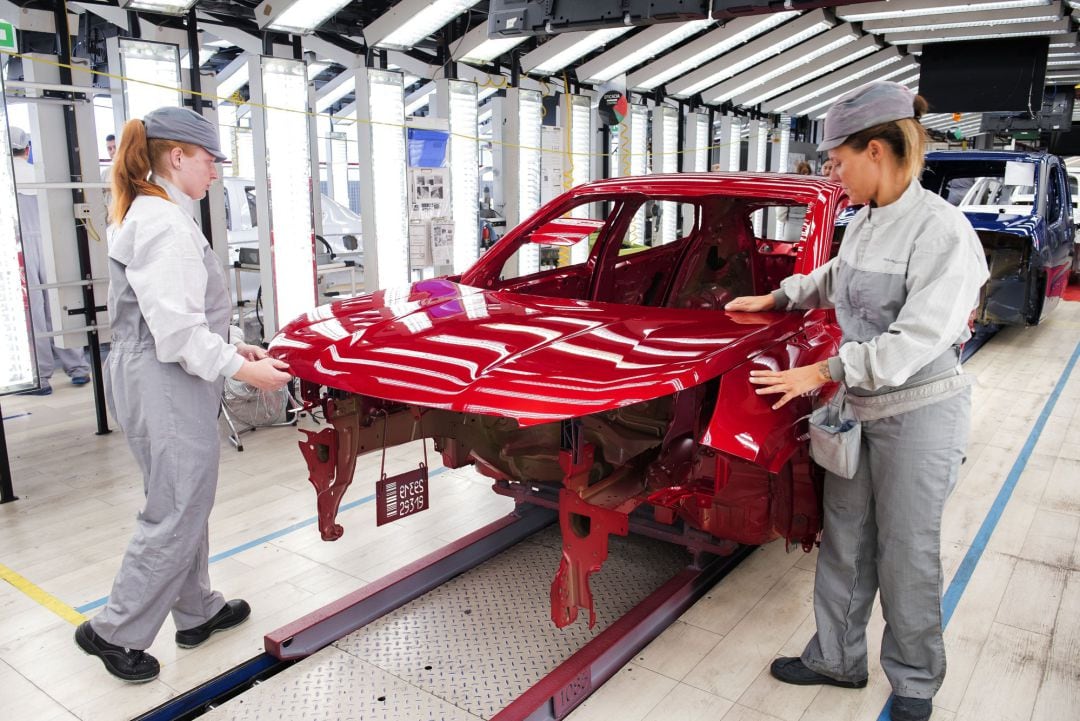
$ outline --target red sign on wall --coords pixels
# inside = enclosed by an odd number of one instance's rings
[[[390,477],[384,476],[376,482],[377,524],[379,526],[401,519],[427,509],[429,505],[428,470],[426,464],[420,464],[417,469]]]

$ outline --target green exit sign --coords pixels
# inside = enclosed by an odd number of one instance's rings
[[[0,50],[9,50],[13,52],[17,51],[16,39],[15,34],[15,29],[12,23],[0,20]]]

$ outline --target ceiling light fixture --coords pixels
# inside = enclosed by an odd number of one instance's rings
[[[618,27],[592,31],[566,33],[560,34],[524,56],[522,60],[522,69],[526,72],[549,75],[559,71],[582,57],[630,31],[634,27]]]
[[[814,11],[795,20],[785,26],[760,37],[726,56],[721,57],[705,66],[671,83],[668,88],[668,93],[675,97],[685,98],[718,84],[781,53],[785,50],[831,29],[833,24],[822,11]]]
[[[758,82],[754,87],[759,91],[750,98],[738,95],[734,96],[734,103],[746,107],[751,107],[794,88],[799,87],[812,80],[873,53],[879,49],[874,39],[870,36],[865,36],[851,45],[845,45],[827,53],[813,57],[806,56],[796,67],[790,68],[783,74],[771,78],[767,88],[761,89]],[[804,68],[812,63],[812,68]]]
[[[776,27],[782,23],[798,15],[798,11],[786,11],[760,16],[735,18],[719,28],[627,76],[627,87],[637,90],[651,90],[672,79],[680,76]]]
[[[120,7],[130,10],[141,10],[149,12],[172,15],[183,15],[187,14],[197,0],[121,0]]]
[[[261,30],[273,30],[295,34],[310,34],[345,6],[350,0],[264,0],[255,9],[256,22]]]
[[[372,46],[405,49],[411,48],[428,36],[446,25],[452,20],[477,4],[478,0],[402,0],[364,28],[364,37]]]
[[[789,53],[781,53],[744,74],[739,74],[720,84],[703,91],[702,96],[706,103],[720,103],[745,93],[791,70],[805,65],[833,51],[843,47],[857,40],[858,36],[854,30],[848,26],[839,26],[799,46],[797,50]],[[867,52],[872,52],[873,44]]]
[[[715,20],[705,19],[674,24],[662,23],[651,26],[626,41],[579,67],[577,71],[578,76],[591,83],[601,83],[606,82],[645,62],[671,47],[697,34],[714,24]]]
[[[962,4],[954,4],[944,3],[940,0],[909,0],[899,7],[897,2],[882,1],[862,4],[837,9],[837,16],[847,22],[861,22],[933,15],[950,14],[958,12],[972,12],[1042,6],[1050,5],[1052,0],[986,0]]]

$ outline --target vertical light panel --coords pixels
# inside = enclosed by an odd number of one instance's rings
[[[307,83],[305,62],[270,57],[252,58],[252,109],[255,155],[266,162],[255,162],[263,306],[268,330],[275,331],[298,316],[316,307],[314,229]]]
[[[447,117],[450,133],[450,163],[451,209],[454,226],[453,253],[453,270],[455,274],[462,273],[472,265],[479,256],[478,202],[479,198],[478,88],[475,83],[457,80],[443,80],[438,89],[441,97],[444,92],[447,102]]]
[[[653,109],[652,135],[653,173],[674,173],[678,171],[678,132],[679,112],[675,108],[660,106]],[[666,244],[676,240],[677,220],[677,203],[663,200],[660,204],[660,221],[657,238],[653,239],[653,244]]]
[[[769,136],[769,128],[767,122],[762,120],[751,120],[749,128],[750,132],[748,152],[748,170],[755,172],[762,172],[766,170],[767,147]],[[762,236],[764,217],[763,211],[759,210],[753,213],[753,227],[755,235]]]
[[[777,172],[786,173],[790,171],[789,157],[790,149],[791,127],[791,119],[789,115],[783,114],[780,117],[779,130],[780,134],[778,168]]]
[[[330,197],[343,206],[349,208],[348,170],[346,133],[332,131],[326,134],[326,142],[328,162],[328,173]]]
[[[647,128],[648,110],[646,105],[631,104],[629,112],[630,124],[628,155],[629,161],[630,176],[639,176],[647,174],[648,166],[648,149]],[[646,208],[642,206],[637,212],[629,228],[629,240],[632,245],[643,245],[645,241]]]
[[[708,134],[708,115],[703,113],[689,112],[684,116],[684,131],[685,145],[683,149],[683,167],[685,172],[708,172],[708,155],[709,151]]]
[[[124,115],[124,120],[142,118],[151,111],[160,107],[178,107],[182,105],[179,51],[178,45],[125,38],[119,38],[118,43]]]
[[[507,104],[506,130],[504,134],[506,165],[507,221],[509,227],[515,227],[533,214],[540,207],[541,189],[542,102],[541,92],[512,87],[506,92]],[[526,242],[518,250],[518,276],[525,276],[539,271],[539,246]]]
[[[370,291],[407,285],[410,279],[404,99],[404,82],[401,72],[361,67],[356,70],[357,124],[365,272],[364,277],[365,289]]]
[[[570,122],[568,156],[571,166],[566,177],[571,188],[589,182],[590,176],[592,131],[591,127],[592,117],[590,97],[581,95],[569,95],[570,115],[564,122]],[[571,265],[586,262],[590,249],[587,243],[579,242],[569,248]],[[571,209],[570,217],[589,218],[589,205],[580,204]]]
[[[742,132],[743,127],[741,119],[735,116],[726,119],[730,121],[728,143],[728,165],[727,170],[734,171],[742,171],[741,162]]]
[[[21,237],[10,144],[6,103],[0,101],[0,209],[0,395],[33,388],[36,384],[36,366],[32,341],[26,280],[22,259]],[[0,73],[0,93],[3,89],[3,73]]]

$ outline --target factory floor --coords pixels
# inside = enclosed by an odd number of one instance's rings
[[[71,386],[58,374],[52,396],[0,398],[18,501],[0,507],[0,718],[54,721],[73,719],[112,721],[132,718],[262,652],[263,635],[508,513],[513,504],[490,491],[490,483],[470,469],[432,469],[430,511],[378,528],[371,498],[379,460],[363,459],[339,517],[346,535],[335,543],[322,543],[314,523],[314,499],[293,427],[267,428],[243,435],[244,453],[223,444],[218,499],[211,520],[211,579],[228,598],[243,597],[253,605],[252,620],[191,650],[177,648],[169,620],[150,650],[163,664],[158,680],[133,686],[111,678],[98,660],[83,654],[71,640],[76,622],[100,609],[132,531],[142,495],[142,483],[121,432],[96,436],[91,389]],[[1080,302],[1063,302],[1039,328],[1007,328],[986,344],[966,365],[975,376],[973,432],[960,482],[945,508],[942,550],[946,587],[955,589],[953,614],[945,631],[949,673],[935,701],[934,720],[1035,721],[1075,718],[1080,705],[1080,374]],[[815,557],[774,543],[759,549],[578,708],[570,719],[636,721],[872,721],[880,717],[890,689],[876,660],[883,623],[878,609],[870,623],[870,680],[865,690],[785,686],[771,679],[766,668],[776,655],[797,655],[813,632],[812,603]],[[421,458],[416,444],[390,451],[387,472],[405,471]]]

